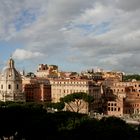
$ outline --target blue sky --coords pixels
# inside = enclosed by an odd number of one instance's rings
[[[80,72],[87,69],[95,69],[100,68],[106,70],[113,70],[131,73],[139,73],[140,71],[139,55],[140,51],[140,18],[139,20],[140,12],[140,1],[138,0],[100,0],[73,0],[69,1],[65,0],[22,0],[22,2],[18,0],[0,0],[0,16],[1,20],[0,25],[0,69],[4,66],[11,55],[15,59],[16,67],[20,70],[24,69],[28,72],[30,71],[35,72],[40,63],[58,65],[59,70],[68,71],[76,71]]]
[[[23,9],[20,13],[18,17],[16,18],[14,22],[15,26],[15,28],[17,32],[23,29],[23,28],[27,28],[26,27],[31,25],[36,19],[36,13],[35,12],[31,12],[33,11],[29,9],[25,10]]]
[[[18,46],[18,48],[22,48],[22,44],[13,43],[2,41],[0,43],[0,51],[1,49],[0,54],[0,60],[1,64],[0,62],[1,66],[0,65],[1,68],[4,67],[7,62],[7,60],[11,57],[13,53],[17,48]]]

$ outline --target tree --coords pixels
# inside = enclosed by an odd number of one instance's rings
[[[140,79],[140,75],[138,74],[130,74],[128,75],[123,75],[123,79],[124,83],[126,81],[132,81],[134,79],[139,81]]]
[[[45,106],[45,108],[58,109],[56,110],[61,111],[64,107],[65,106],[64,102],[51,103],[49,102],[44,104]]]
[[[93,96],[88,95],[87,93],[81,92],[77,92],[72,94],[71,94],[64,96],[66,97],[60,98],[61,103],[62,102],[64,102],[67,107],[68,110],[71,111],[79,113],[85,106],[87,102],[88,104],[89,105],[92,101],[93,103]]]

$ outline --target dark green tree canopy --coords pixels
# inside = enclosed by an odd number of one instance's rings
[[[71,109],[71,110],[75,112],[74,107],[76,108],[76,112],[79,112],[81,110],[83,105],[83,101],[89,104],[92,102],[93,102],[93,96],[91,96],[84,92],[75,92],[75,93],[64,96],[66,97],[60,98],[61,103],[62,102],[63,102],[68,105]]]
[[[59,111],[61,111],[65,106],[64,102],[50,103],[51,102],[45,104],[46,109],[47,108],[56,109]]]
[[[25,139],[28,140],[54,140],[58,139],[65,140],[92,139],[90,138],[94,136],[94,140],[104,140],[106,139],[111,140],[115,138],[115,139],[134,140],[139,140],[140,136],[140,126],[136,126],[127,124],[124,120],[121,120],[121,118],[111,117],[102,117],[104,118],[98,120],[94,118],[91,118],[86,114],[79,113],[66,111],[60,111],[52,113],[47,112],[43,107],[42,104],[36,103],[29,103],[13,102],[7,101],[9,102],[0,102],[0,118],[1,122],[0,133],[0,140],[4,140],[4,137],[8,139],[21,140]]]
[[[89,103],[92,102],[93,102],[93,97],[87,94],[88,93],[80,92],[75,92],[75,93],[67,95],[59,100],[62,102],[68,103],[73,101],[73,102],[77,100],[83,100]]]
[[[123,75],[123,79],[124,83],[126,81],[132,81],[134,79],[138,81],[140,81],[140,75],[138,74],[130,74],[128,75]]]

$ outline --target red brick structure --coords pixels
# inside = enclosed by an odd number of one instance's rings
[[[116,82],[111,86],[105,89],[109,89],[110,90],[105,90],[104,95],[106,108],[105,113],[109,115],[113,115],[115,116],[127,114],[140,114],[140,81],[136,81],[132,82]],[[110,99],[111,95],[113,97],[114,95],[114,99]],[[116,112],[117,110],[118,107],[118,112]]]
[[[37,84],[26,84],[23,86],[23,90],[25,94],[26,100],[28,102],[46,102],[51,101],[51,87],[52,86],[43,84],[39,84],[35,83]]]
[[[51,101],[51,86],[48,80],[47,79],[37,78],[28,78],[24,77],[22,87],[23,85],[23,91],[25,95],[27,103],[28,102],[47,102]]]

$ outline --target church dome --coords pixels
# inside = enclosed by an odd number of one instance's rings
[[[0,80],[13,81],[21,81],[21,74],[20,76],[19,71],[18,73],[14,66],[14,61],[11,57],[8,61],[7,66],[2,72],[1,75],[1,79]]]

